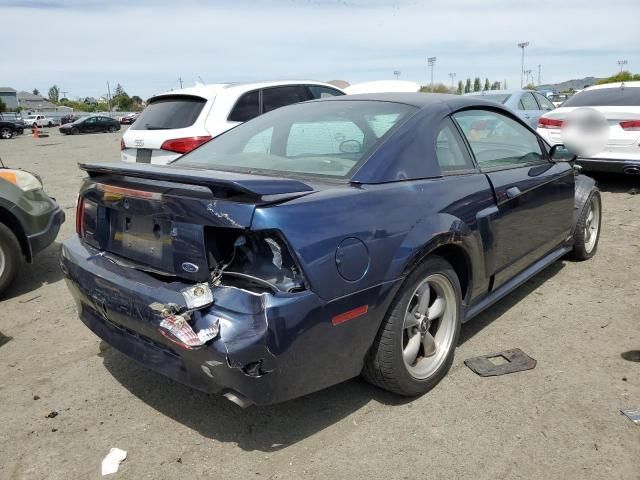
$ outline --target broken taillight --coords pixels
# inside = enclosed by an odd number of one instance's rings
[[[184,315],[169,314],[163,319],[159,326],[159,332],[166,338],[181,347],[187,349],[192,349],[203,346],[207,342],[218,336],[219,330],[219,322],[215,322],[208,327],[195,332]]]

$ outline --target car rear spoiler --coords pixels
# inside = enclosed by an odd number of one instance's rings
[[[224,190],[234,193],[257,197],[267,201],[276,199],[267,197],[277,197],[277,201],[302,195],[315,191],[312,187],[298,180],[249,174],[228,172],[224,171],[144,164],[106,163],[78,163],[79,168],[87,172],[91,178],[95,178],[107,175],[113,175],[172,182],[200,186],[210,188],[214,194],[216,190]]]

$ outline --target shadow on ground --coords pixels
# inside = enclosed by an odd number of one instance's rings
[[[596,180],[599,188],[604,192],[619,193],[640,194],[640,176],[636,176],[620,174],[612,174],[588,172],[587,174]]]
[[[59,243],[55,242],[36,256],[32,264],[25,263],[20,272],[9,289],[0,297],[0,301],[9,299],[30,293],[33,294],[23,301],[26,302],[37,299],[37,289],[43,285],[55,283],[62,279],[63,275],[59,263],[59,258],[61,246]]]
[[[198,432],[202,435],[220,442],[234,442],[243,450],[275,451],[296,443],[336,423],[373,401],[386,405],[397,406],[410,403],[413,399],[400,397],[370,385],[359,377],[301,398],[268,407],[253,407],[243,410],[220,396],[201,393],[148,370],[102,342],[100,348],[104,365],[114,378],[134,395],[161,413]],[[557,262],[463,327],[460,342],[465,342],[562,269],[562,262]]]

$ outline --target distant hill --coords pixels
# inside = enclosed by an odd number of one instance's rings
[[[585,86],[590,86],[595,84],[601,78],[591,77],[586,77],[581,79],[574,79],[554,84],[547,84],[541,85],[537,88],[544,89],[550,89],[559,92],[571,89],[577,90],[585,88]]]

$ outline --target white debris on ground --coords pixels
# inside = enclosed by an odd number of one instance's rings
[[[127,452],[118,448],[111,448],[109,452],[102,461],[102,476],[112,474],[117,472],[119,467],[120,463],[125,460],[127,456]]]

